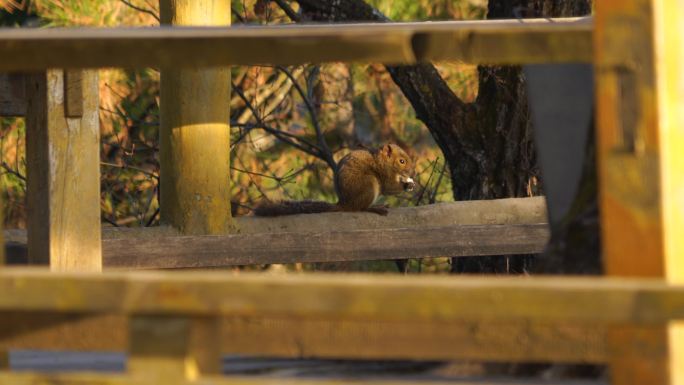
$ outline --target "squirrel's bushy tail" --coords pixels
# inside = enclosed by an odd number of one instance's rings
[[[272,202],[268,202],[262,203],[254,209],[254,214],[257,216],[267,216],[265,217],[301,214],[308,214],[330,212],[339,211],[338,205],[326,202],[309,200],[299,201],[289,201]]]

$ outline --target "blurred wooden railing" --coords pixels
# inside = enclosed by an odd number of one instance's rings
[[[140,380],[182,382],[204,375],[215,375],[222,354],[274,355],[300,357],[431,360],[484,359],[495,361],[525,361],[603,363],[618,355],[630,354],[630,348],[606,345],[605,328],[624,325],[658,326],[684,317],[684,289],[655,280],[572,278],[450,277],[311,274],[298,276],[250,274],[229,276],[223,272],[142,272],[95,274],[60,273],[10,268],[0,271],[0,322],[3,332],[0,348],[38,348],[54,350],[124,350],[129,354],[126,375],[102,375],[98,381]],[[5,374],[0,380],[11,384],[14,379],[48,377]],[[65,375],[61,381],[80,378]],[[97,382],[98,376],[84,377]]]

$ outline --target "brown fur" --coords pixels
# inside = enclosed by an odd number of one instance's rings
[[[283,201],[275,203],[270,202],[262,204],[255,209],[254,214],[258,216],[276,216],[327,212],[336,211],[367,211],[382,215],[387,215],[387,207],[373,205],[379,195],[389,195],[398,194],[406,190],[408,183],[401,181],[413,175],[413,161],[398,145],[388,144],[376,150],[355,150],[346,155],[339,163],[339,169],[335,182],[336,189],[339,200],[337,204],[318,201]]]

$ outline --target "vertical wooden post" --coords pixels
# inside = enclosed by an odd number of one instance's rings
[[[130,356],[128,364],[128,369],[131,375],[148,377],[156,383],[176,382],[180,379],[195,380],[203,375],[214,374],[220,374],[221,370],[220,340],[220,331],[219,320],[213,317],[180,317],[134,316],[130,323],[130,333],[129,342]]]
[[[27,95],[28,101],[26,127],[27,133],[27,164],[28,248],[30,263],[49,264],[53,271],[102,271],[100,223],[100,210],[98,84],[97,71],[75,71],[49,70],[27,77]]]
[[[163,68],[161,72],[161,118],[160,137],[161,189],[161,220],[178,228],[185,234],[217,234],[227,232],[231,226],[229,181],[230,143],[229,116],[230,84],[230,68],[179,69]],[[230,0],[161,0],[160,9],[162,24],[173,25],[230,25],[231,12]]]
[[[2,214],[2,210],[0,210],[0,269],[4,267],[6,263],[5,254],[4,230],[4,217]],[[2,197],[0,194],[0,208],[4,207],[3,206]]]
[[[595,45],[598,115],[598,155],[600,180],[603,250],[606,271],[608,275],[662,277],[673,283],[684,283],[684,132],[684,86],[683,27],[681,21],[684,15],[681,3],[675,0],[600,0],[595,3]],[[624,327],[613,329],[608,337],[614,353],[610,363],[613,384],[684,384],[684,331],[680,322],[664,326],[645,328]]]

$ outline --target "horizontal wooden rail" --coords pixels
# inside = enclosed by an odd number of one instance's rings
[[[616,324],[657,324],[684,317],[684,288],[668,286],[660,281],[583,278],[409,277],[336,275],[234,275],[224,272],[153,272],[90,274],[69,274],[10,268],[0,272],[0,349],[103,350],[129,350],[129,317],[219,317],[221,330],[213,337],[224,353],[296,357],[445,360],[476,359],[491,361],[542,361],[602,363],[630,349],[622,346],[607,347],[606,327]]]
[[[546,223],[546,205],[543,197],[477,201],[452,202],[423,206],[391,209],[388,217],[365,213],[334,213],[267,218],[253,217],[236,217],[239,234],[219,236],[181,236],[172,227],[128,228],[107,227],[103,229],[104,268],[129,269],[176,268],[193,268],[275,263],[352,261],[418,258],[537,253],[543,250],[550,235]],[[8,244],[8,260],[14,264],[25,262],[26,233],[20,230],[9,230],[4,234]]]
[[[420,258],[480,256],[512,254],[532,254],[542,252],[549,238],[548,224],[543,223],[534,224],[462,225],[329,231],[286,232],[233,234],[216,236],[183,236],[175,234],[175,230],[169,227],[128,229],[123,231],[105,228],[102,244],[104,269],[168,269],[197,268],[265,264],[359,261]],[[9,264],[23,264],[27,262],[26,255],[25,232],[20,229],[5,232],[9,242],[6,247]]]
[[[197,316],[245,316],[364,320],[403,322],[442,322],[472,320],[559,322],[587,322],[603,324],[659,324],[684,317],[684,287],[668,285],[662,281],[597,278],[508,278],[486,277],[407,277],[317,274],[311,275],[229,275],[224,272],[138,272],[98,274],[73,274],[8,268],[0,271],[0,312],[35,311],[70,314],[93,314],[110,313]]]
[[[376,380],[362,379],[296,378],[246,377],[228,376],[224,377],[215,376],[211,377],[203,377],[199,380],[190,381],[179,379],[164,379],[164,384],[175,385],[272,385],[276,384],[287,385],[337,385],[367,383],[378,385],[406,385],[407,383],[419,385],[606,385],[607,382],[599,380],[571,380],[567,381],[561,380],[552,382],[547,380],[512,380],[508,379],[488,380],[478,379],[472,380],[445,379],[440,381],[434,378],[424,379],[416,378],[380,379]],[[41,374],[7,373],[0,375],[0,382],[15,385],[67,385],[80,384],[103,385],[148,385],[152,383],[150,378],[137,378],[125,375],[111,374]]]
[[[183,236],[106,239],[102,242],[105,268],[143,269],[174,268],[195,268],[278,263],[354,261],[368,261],[372,260],[490,255],[538,253],[542,251],[548,238],[548,226],[544,224],[531,225],[492,225],[435,227],[293,233],[266,233],[211,236]]]
[[[33,29],[23,28],[0,29],[0,71],[26,71],[51,68],[92,67],[135,67],[154,66],[163,67],[276,64],[284,65],[317,62],[338,61],[399,63],[414,63],[418,61],[455,60],[474,63],[515,64],[550,62],[590,62],[592,58],[592,18],[569,18],[565,19],[545,19],[430,22],[426,23],[376,23],[341,25],[307,25],[256,27],[198,27]]]
[[[562,362],[603,363],[608,360],[609,352],[605,339],[606,328],[600,325],[579,323],[554,324],[525,321],[495,321],[403,322],[363,320],[322,320],[309,318],[225,316],[221,318],[221,331],[215,338],[224,354],[231,354],[293,358],[310,357],[338,359],[460,360],[479,360],[502,362]],[[128,317],[116,314],[112,315],[81,316],[77,315],[17,312],[3,312],[0,321],[0,349],[20,349],[70,351],[126,351],[128,347]],[[613,347],[612,354],[619,354],[618,348]]]

